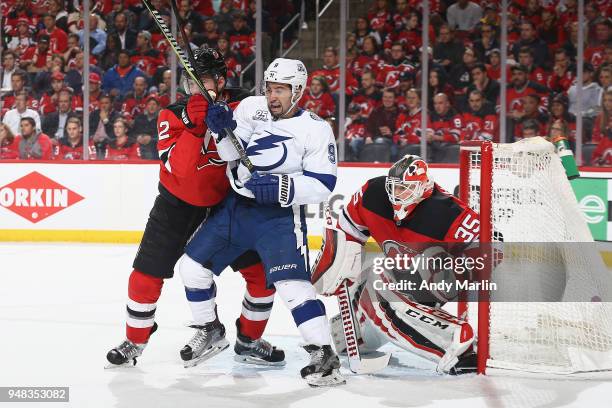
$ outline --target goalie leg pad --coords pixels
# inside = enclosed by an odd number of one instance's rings
[[[361,273],[361,258],[362,246],[360,243],[352,241],[346,239],[346,234],[341,230],[333,228],[326,228],[324,234],[325,238],[319,255],[313,266],[311,274],[311,279],[318,293],[325,295],[331,295],[336,292],[344,280],[348,280],[356,283]]]

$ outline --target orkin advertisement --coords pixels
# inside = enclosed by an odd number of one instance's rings
[[[150,208],[157,193],[158,165],[153,163],[142,164],[84,163],[0,163],[0,241],[65,241],[88,242],[138,242],[142,234]],[[576,180],[572,183],[582,209],[596,240],[612,240],[612,229],[608,208],[612,191],[608,186],[612,178],[612,172],[583,172],[583,178]],[[336,214],[344,202],[370,178],[386,174],[387,167],[383,165],[366,166],[351,166],[339,167],[337,187],[330,198],[332,208]],[[432,176],[443,188],[453,192],[458,185],[459,172],[456,166],[434,166],[430,169]],[[322,229],[322,206],[311,205],[306,209],[310,236],[320,236]]]

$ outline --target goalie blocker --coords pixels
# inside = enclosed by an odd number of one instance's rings
[[[434,301],[425,304],[415,302],[410,293],[393,290],[375,291],[371,281],[378,278],[388,282],[396,281],[395,274],[381,274],[365,273],[361,276],[362,247],[371,236],[389,257],[394,256],[398,248],[411,256],[436,242],[464,243],[477,240],[479,228],[478,216],[462,202],[443,190],[428,177],[426,163],[418,156],[407,155],[393,165],[386,177],[378,177],[370,180],[348,200],[340,215],[336,226],[327,225],[323,248],[312,270],[312,280],[318,293],[329,296],[342,293],[343,281],[352,282],[347,293],[355,313],[357,343],[361,353],[372,352],[389,342],[437,363],[437,372],[455,374],[475,371],[476,359],[471,347],[474,340],[473,328],[462,319],[453,316],[439,308],[446,298],[434,293]],[[332,319],[332,335],[338,352],[347,352],[346,330],[337,317]],[[420,277],[431,276],[432,272],[424,269],[419,271]],[[404,243],[413,243],[421,248],[408,248]]]

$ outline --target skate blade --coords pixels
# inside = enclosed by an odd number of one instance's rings
[[[346,384],[346,380],[341,376],[338,369],[333,369],[330,374],[323,376],[325,375],[321,373],[317,373],[306,376],[305,379],[309,386],[314,388],[319,387],[330,387],[342,385]]]
[[[244,364],[264,366],[270,366],[277,367],[286,365],[286,360],[276,362],[272,362],[264,360],[260,358],[248,355],[235,355],[234,358],[235,361]]]
[[[213,357],[228,348],[230,344],[227,339],[223,338],[213,345],[208,349],[199,357],[188,361],[184,361],[184,367],[187,368],[195,367],[202,362],[207,360]]]
[[[119,365],[108,362],[105,366],[104,368],[107,369],[129,368],[131,368],[135,367],[137,362],[136,359],[134,359]]]

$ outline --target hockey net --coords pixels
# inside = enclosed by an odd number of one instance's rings
[[[541,138],[533,138],[510,144],[494,144],[490,142],[469,142],[461,147],[460,166],[460,197],[481,215],[481,242],[491,242],[502,249],[496,267],[490,266],[489,278],[498,284],[497,293],[481,291],[478,296],[459,303],[459,309],[478,330],[477,347],[480,373],[491,372],[491,368],[555,375],[609,373],[612,368],[612,302],[612,275],[605,267],[579,209],[572,189],[552,144]]]

